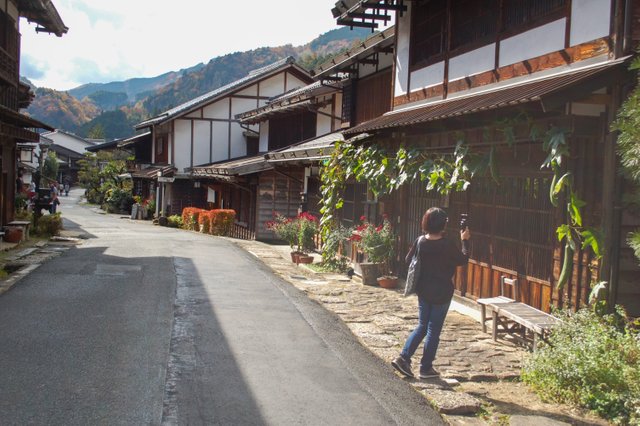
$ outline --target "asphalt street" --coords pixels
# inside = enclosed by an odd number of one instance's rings
[[[72,190],[70,197],[61,197],[65,228],[84,234],[82,243],[42,265],[0,298],[0,425],[160,425],[334,425],[443,424],[441,419],[412,387],[393,373],[391,368],[361,346],[344,324],[334,315],[273,274],[263,263],[225,239],[154,226],[150,222],[134,221],[115,215],[103,215],[91,207],[77,204],[82,190]]]

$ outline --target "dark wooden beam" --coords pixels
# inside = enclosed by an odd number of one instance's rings
[[[376,59],[362,59],[358,60],[358,63],[363,64],[374,65],[378,65],[378,60]]]
[[[376,13],[374,14],[368,13],[364,13],[355,12],[351,13],[348,13],[348,16],[353,19],[360,19],[364,20],[367,19],[387,21],[391,20],[391,16],[387,14],[380,14]]]
[[[349,19],[341,18],[337,20],[337,24],[340,25],[348,26],[353,27],[361,27],[368,28],[377,29],[379,25],[376,23],[372,22],[368,22],[354,21]]]

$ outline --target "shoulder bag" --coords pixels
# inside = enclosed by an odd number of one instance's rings
[[[405,284],[404,295],[405,297],[415,293],[417,284],[420,274],[420,267],[421,265],[419,251],[422,236],[416,241],[416,249],[412,258],[409,265],[408,270],[407,276]]]

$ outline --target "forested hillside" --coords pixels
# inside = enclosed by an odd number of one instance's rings
[[[288,56],[293,56],[303,68],[312,69],[332,56],[343,51],[371,34],[369,30],[340,28],[321,35],[306,45],[295,47],[291,45],[276,47],[265,47],[243,52],[237,52],[214,58],[206,64],[199,64],[193,67],[151,78],[137,78],[103,84],[86,84],[66,92],[36,88],[36,98],[27,111],[31,116],[54,127],[73,132],[85,137],[103,137],[110,139],[127,137],[134,133],[133,127],[136,123],[245,76],[252,70],[262,67]]]

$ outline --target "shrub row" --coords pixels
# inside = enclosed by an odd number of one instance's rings
[[[183,228],[213,235],[230,235],[235,221],[235,211],[230,209],[221,209],[207,210],[191,207],[183,209],[182,216]]]

